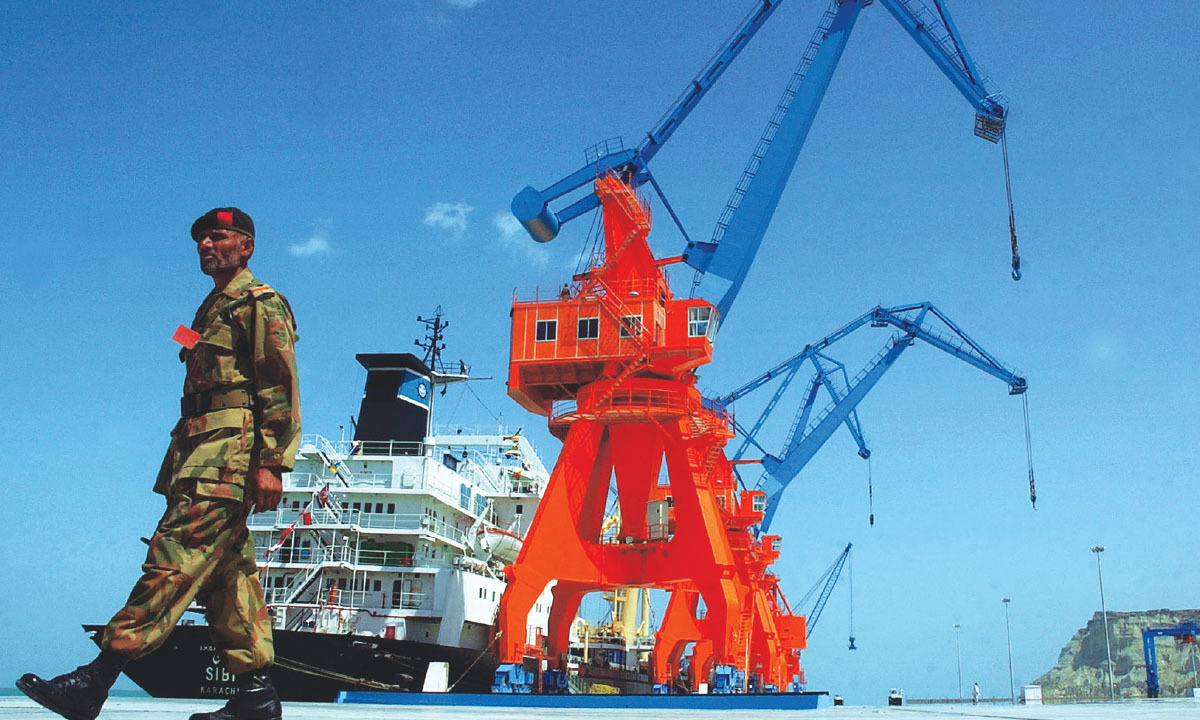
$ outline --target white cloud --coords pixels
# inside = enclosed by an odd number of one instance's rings
[[[494,214],[494,223],[503,240],[507,241],[511,241],[523,234],[523,228],[518,220],[512,214],[501,211]]]
[[[454,7],[466,9],[472,8],[482,3],[484,0],[442,0],[447,4]]]
[[[522,225],[509,212],[499,211],[494,214],[493,223],[500,236],[503,245],[511,251],[522,253],[528,262],[540,267],[546,265],[549,260],[550,254],[544,244],[536,242],[526,234]]]
[[[467,217],[475,208],[465,203],[438,202],[427,208],[422,221],[425,225],[449,233],[453,239],[461,238],[467,227]]]
[[[332,223],[332,218],[326,218],[316,221],[317,226],[307,239],[302,242],[291,244],[288,249],[290,254],[296,257],[310,257],[332,253],[332,246],[329,240],[329,228]]]

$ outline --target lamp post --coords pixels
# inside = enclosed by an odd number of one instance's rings
[[[1110,702],[1115,702],[1115,684],[1112,665],[1108,621],[1104,594],[1101,564],[1101,554],[1106,548],[1103,546],[1098,545],[1091,547],[1091,551],[1096,555],[1102,611],[1105,632],[1106,650],[1107,669],[1110,688]]]
[[[963,703],[962,674],[961,669],[961,655],[960,632],[960,624],[956,623],[953,626],[956,632],[956,648],[958,679],[958,696],[960,704]]]
[[[1002,600],[1005,609],[1006,625],[1006,630],[1008,645],[1008,654],[1010,677],[1010,702],[1015,705],[1015,687],[1013,667],[1012,652],[1011,633],[1009,617],[1009,609],[1010,598],[1005,597]]]

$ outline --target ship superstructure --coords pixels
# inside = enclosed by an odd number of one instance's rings
[[[501,426],[490,432],[470,426],[434,426],[432,406],[444,386],[469,380],[466,365],[459,363],[458,372],[449,372],[440,360],[442,322],[440,312],[430,321],[424,359],[408,353],[359,354],[355,357],[368,373],[353,438],[333,441],[319,435],[304,435],[293,472],[286,475],[283,500],[277,512],[253,516],[250,521],[265,594],[278,630],[367,636],[471,650],[486,654],[492,644],[498,605],[506,585],[502,567],[515,560],[549,475],[528,439]],[[534,638],[546,630],[550,604],[548,594],[530,616],[527,631]]]
[[[546,474],[528,441],[521,434],[485,433],[473,428],[442,428],[419,441],[381,440],[329,440],[319,435],[304,436],[294,471],[285,478],[284,497],[279,510],[250,518],[264,589],[277,629],[362,634],[484,650],[490,644],[496,608],[505,585],[501,567],[514,559],[540,497]]]

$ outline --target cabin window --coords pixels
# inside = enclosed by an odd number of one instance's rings
[[[700,337],[707,336],[712,315],[713,308],[710,306],[688,307],[688,337]]]
[[[394,514],[395,512],[395,504],[390,502],[387,506],[386,512],[389,514]]]
[[[598,339],[599,335],[599,317],[592,317],[590,318],[579,318],[577,326],[577,339],[582,340]]]
[[[353,503],[351,507],[353,511],[360,511],[361,509],[361,504],[359,503]]]
[[[516,504],[515,509],[515,514],[518,515],[522,515],[523,513],[523,505],[521,504]]]
[[[373,580],[373,591],[377,592],[381,591],[382,587],[382,580]]]
[[[635,315],[627,315],[622,317],[619,337],[626,338],[636,336],[640,337],[642,330],[642,315],[639,314]]]
[[[755,494],[752,499],[752,511],[756,513],[765,512],[766,506],[766,496],[763,494]]]
[[[383,503],[376,503],[375,508],[375,512],[378,513],[382,514],[383,512],[383,507],[384,509]]]
[[[461,484],[460,487],[460,500],[459,498],[460,507],[465,510],[470,508],[472,491],[470,486],[466,484]]]
[[[482,515],[486,511],[487,503],[487,499],[482,495],[476,495],[474,502],[474,513],[477,515]]]
[[[536,323],[536,341],[555,341],[557,336],[557,320],[538,320]]]

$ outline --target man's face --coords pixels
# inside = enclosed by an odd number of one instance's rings
[[[249,258],[253,248],[253,240],[240,232],[226,229],[209,229],[200,232],[196,241],[202,272],[211,276],[243,267]]]

